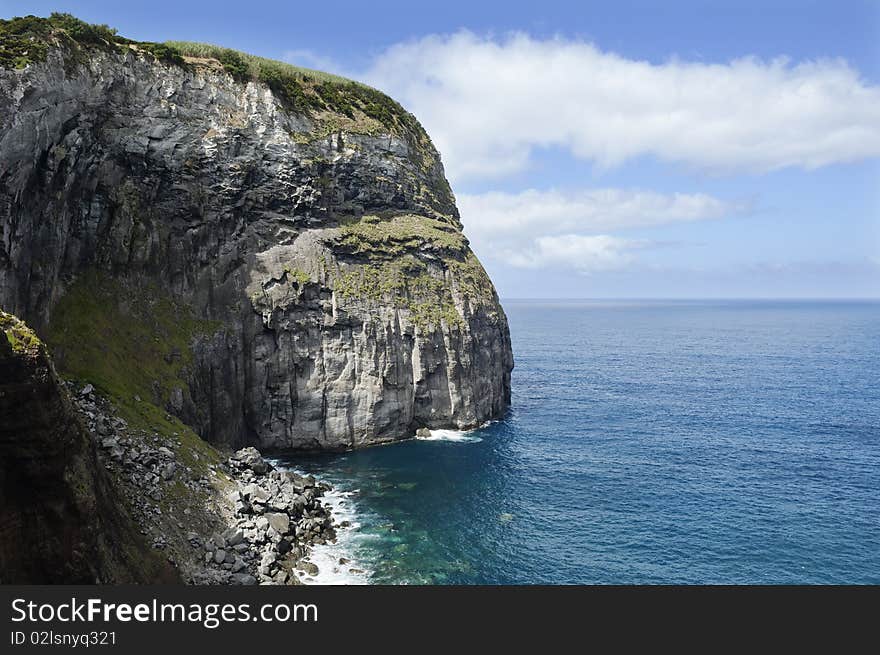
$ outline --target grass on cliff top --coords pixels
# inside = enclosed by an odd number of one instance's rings
[[[0,68],[25,68],[29,63],[44,61],[51,46],[62,37],[83,45],[103,46],[117,39],[115,30],[105,25],[92,25],[76,19],[68,14],[53,13],[48,19],[29,15],[0,21]]]
[[[355,122],[364,117],[375,121],[394,133],[419,135],[424,132],[415,117],[387,95],[367,85],[336,75],[261,57],[211,44],[183,41],[167,41],[163,45],[185,57],[216,60],[236,81],[255,81],[264,83],[290,108],[304,113],[329,112],[341,115]]]
[[[261,57],[221,46],[206,43],[186,41],[167,41],[163,43],[178,52],[183,56],[216,60],[223,66],[226,71],[238,80],[259,79],[261,75],[261,69],[268,67],[276,70],[280,75],[291,76],[308,76],[319,82],[327,82],[335,84],[359,84],[352,80],[334,74],[298,66],[288,63]]]
[[[120,281],[94,271],[83,275],[68,289],[53,311],[46,339],[57,368],[66,378],[93,384],[101,394],[113,401],[122,417],[134,428],[158,432],[164,437],[181,440],[182,463],[200,471],[209,464],[219,462],[219,453],[180,420],[165,411],[173,389],[180,388],[186,396],[189,392],[185,379],[185,369],[192,364],[191,342],[200,335],[214,334],[221,326],[214,322],[196,319],[187,308],[176,303],[155,285]]]
[[[253,81],[266,84],[287,108],[298,113],[314,114],[325,112],[342,115],[358,124],[362,118],[372,119],[392,133],[413,136],[422,146],[427,137],[415,117],[387,95],[369,86],[338,76],[252,55],[215,45],[183,41],[170,41],[162,43],[134,41],[118,35],[115,29],[105,25],[90,24],[65,13],[52,13],[47,19],[30,15],[0,21],[0,68],[24,68],[30,63],[44,61],[51,47],[64,43],[80,47],[122,51],[128,47],[146,53],[164,62],[185,67],[190,65],[186,58],[213,59],[237,81]]]

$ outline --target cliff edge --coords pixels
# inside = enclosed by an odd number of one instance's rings
[[[49,344],[61,372],[89,382],[119,403],[124,416],[173,414],[214,443],[274,448],[345,449],[411,437],[420,427],[473,427],[502,414],[509,404],[512,357],[507,321],[490,279],[470,249],[437,152],[415,118],[377,90],[349,81],[208,45],[135,43],[102,26],[91,26],[65,15],[0,22],[0,306],[26,319]]]

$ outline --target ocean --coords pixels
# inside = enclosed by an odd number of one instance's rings
[[[335,486],[328,499],[339,522],[348,521],[336,544],[316,547],[312,560],[319,565],[318,583],[425,584],[699,584],[880,583],[880,302],[795,301],[507,301],[503,303],[509,319],[516,363],[511,410],[500,420],[473,432],[435,431],[431,440],[413,440],[351,453],[284,457],[283,465],[315,474]]]

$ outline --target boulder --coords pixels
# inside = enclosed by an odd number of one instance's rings
[[[241,488],[240,492],[242,497],[252,503],[257,502],[264,503],[269,500],[270,495],[265,489],[255,484],[248,484]]]
[[[240,468],[246,468],[258,475],[265,475],[269,470],[269,466],[257,449],[252,447],[247,447],[239,450],[230,458],[232,463]]]
[[[314,563],[303,560],[298,562],[296,566],[298,569],[304,571],[307,575],[316,576],[319,572],[319,568]]]
[[[246,573],[234,573],[230,576],[230,580],[232,584],[241,585],[253,585],[257,583],[256,577]]]
[[[226,532],[225,536],[227,544],[233,547],[241,543],[244,539],[244,535],[242,531],[237,529],[231,529]]]
[[[277,557],[275,553],[271,551],[265,551],[261,558],[259,568],[259,572],[263,575],[269,575],[271,571],[277,562]]]
[[[287,514],[281,513],[268,513],[263,516],[267,521],[269,526],[275,530],[280,535],[286,535],[290,530],[290,520]]]

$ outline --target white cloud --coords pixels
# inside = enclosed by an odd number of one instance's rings
[[[400,100],[421,119],[443,155],[451,179],[499,176],[525,169],[535,148],[560,147],[606,168],[643,155],[715,172],[761,172],[792,166],[811,169],[880,155],[880,87],[869,85],[842,59],[793,63],[783,58],[767,61],[747,57],[724,64],[689,63],[675,59],[659,65],[625,58],[587,43],[562,39],[538,40],[520,33],[494,40],[463,31],[450,36],[432,36],[393,46],[378,56],[365,79]]]
[[[618,189],[596,189],[569,193],[556,190],[540,191],[531,189],[518,193],[490,192],[476,195],[464,194],[457,198],[466,232],[476,252],[490,259],[498,259],[516,267],[527,268],[559,267],[590,271],[615,269],[634,262],[631,250],[652,245],[648,242],[610,236],[606,232],[634,228],[645,228],[677,223],[716,219],[747,209],[747,203],[730,203],[705,194],[662,194],[646,191]]]
[[[537,238],[532,246],[523,250],[505,252],[507,261],[510,265],[520,268],[572,268],[584,273],[619,269],[630,263],[632,258],[629,251],[647,245],[642,242],[605,235],[588,236],[573,234],[554,236],[545,236]]]
[[[730,203],[706,194],[663,194],[647,191],[608,188],[587,190],[568,193],[556,190],[541,191],[530,189],[518,193],[490,192],[482,194],[459,194],[457,199],[467,233],[473,238],[487,238],[513,234],[527,236],[537,233],[594,232],[653,226],[718,218],[746,209],[748,205],[742,202]]]

